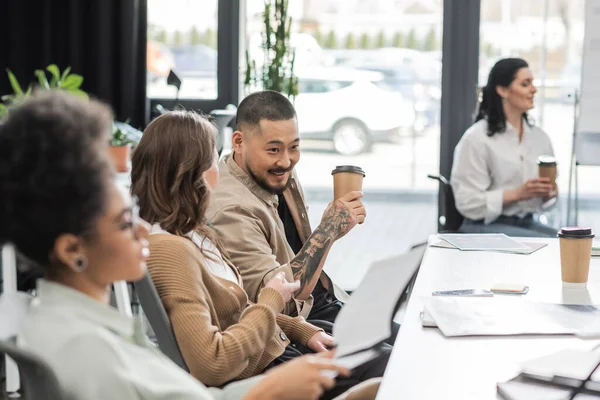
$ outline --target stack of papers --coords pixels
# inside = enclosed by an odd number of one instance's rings
[[[600,352],[578,349],[566,349],[545,356],[528,361],[522,364],[522,372],[527,375],[532,377],[549,378],[556,377],[568,379],[581,380],[586,379],[600,361]],[[600,380],[600,371],[596,371],[592,376],[592,380],[596,381]],[[595,385],[597,389],[600,389],[600,385]]]
[[[522,373],[510,380],[497,385],[498,392],[505,398],[511,400],[551,399],[562,400],[567,399],[581,384],[589,375],[600,361],[600,354],[594,351],[574,350],[569,349],[560,351],[549,355],[526,362],[522,366]],[[593,398],[597,399],[600,394],[600,375],[597,370],[592,376],[590,381],[585,384],[585,389],[574,399],[581,400]]]
[[[546,246],[546,243],[523,243],[515,240],[504,234],[441,234],[437,236],[444,241],[431,245],[435,247],[454,248],[464,251],[485,251],[500,252],[516,254],[530,254]]]
[[[463,336],[487,336],[533,334],[572,334],[589,337],[600,335],[600,307],[591,305],[573,305],[542,303],[520,299],[500,298],[483,298],[443,297],[433,296],[424,299],[424,312],[422,316],[422,322],[424,326],[431,326],[435,324],[446,337]]]
[[[498,393],[505,399],[510,400],[565,400],[569,399],[576,387],[571,385],[567,386],[530,378],[524,375],[520,375],[508,382],[498,383],[497,388]],[[598,400],[600,392],[592,391],[587,389],[574,397],[574,400]]]

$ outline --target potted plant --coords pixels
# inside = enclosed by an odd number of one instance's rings
[[[247,93],[257,90],[272,90],[277,91],[293,99],[298,93],[298,78],[294,75],[295,51],[290,45],[290,38],[292,19],[287,15],[288,7],[288,0],[265,0],[263,19],[265,29],[262,35],[262,44],[263,58],[258,66],[256,60],[251,59],[248,49],[246,52],[246,67],[244,84]]]
[[[44,70],[39,69],[34,72],[37,79],[35,90],[54,90],[58,89],[67,91],[71,94],[88,99],[87,93],[80,89],[84,78],[80,75],[70,73],[72,67],[68,67],[62,72],[55,64],[51,64]],[[2,103],[0,103],[0,119],[7,115],[10,106],[18,104],[31,95],[34,87],[33,84],[29,84],[26,90],[23,90],[17,79],[10,69],[7,68],[6,70],[13,93],[1,97]],[[48,80],[47,73],[50,73],[50,80]]]
[[[112,128],[112,135],[109,148],[109,153],[118,172],[128,172],[130,169],[130,156],[132,147],[136,142],[132,140],[128,131],[132,128],[126,123],[118,122],[114,122]]]
[[[72,67],[68,67],[62,72],[55,64],[51,64],[44,70],[35,70],[35,75],[38,81],[34,84],[29,84],[26,90],[23,90],[12,71],[7,69],[8,78],[13,90],[12,94],[5,95],[1,97],[2,103],[0,103],[0,120],[9,113],[11,106],[18,104],[28,97],[35,90],[64,90],[73,95],[88,99],[87,93],[80,89],[84,78],[80,75],[70,73]],[[109,150],[116,168],[120,172],[127,172],[129,169],[129,157],[132,145],[138,142],[141,138],[142,132],[132,127],[126,123],[114,121],[113,124]],[[48,80],[48,72],[50,75],[50,80]]]

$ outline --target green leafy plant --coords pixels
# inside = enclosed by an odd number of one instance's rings
[[[71,67],[67,67],[62,73],[55,64],[51,64],[44,70],[39,69],[34,71],[37,81],[28,85],[25,91],[20,84],[14,74],[10,69],[6,69],[8,77],[13,93],[1,97],[2,103],[0,103],[0,119],[7,115],[11,106],[18,104],[31,95],[33,91],[40,90],[64,90],[73,95],[88,99],[88,94],[80,89],[84,79],[81,75],[71,73]],[[130,126],[127,121],[123,122],[113,121],[112,130],[112,135],[110,139],[110,146],[124,146],[137,143],[141,137],[142,132]]]
[[[110,142],[110,146],[118,147],[123,146],[132,145],[136,144],[136,141],[131,139],[129,130],[134,129],[128,125],[129,121],[123,122],[113,122],[112,129],[112,136]]]
[[[244,84],[247,92],[255,90],[274,90],[293,98],[298,94],[298,78],[294,75],[295,51],[290,45],[290,36],[292,20],[287,14],[288,6],[288,0],[265,0],[265,6],[263,15],[265,31],[262,36],[262,48],[264,55],[261,66],[257,66],[257,61],[251,59],[248,51],[246,51],[246,68]]]
[[[366,32],[362,34],[360,40],[360,48],[363,49],[371,49],[372,47],[371,43],[371,39],[368,33],[366,33]]]
[[[399,48],[403,47],[404,43],[404,37],[402,33],[401,32],[397,32],[394,36],[393,42],[393,46],[397,48]]]
[[[375,46],[377,48],[381,48],[386,47],[387,43],[387,39],[386,38],[385,33],[382,29],[378,34]]]
[[[347,49],[355,49],[358,47],[357,44],[356,39],[353,33],[351,32],[347,35],[345,45],[346,50]]]
[[[433,51],[438,49],[438,44],[436,35],[435,31],[432,27],[425,38],[423,45],[423,50],[428,51]]]
[[[408,34],[407,39],[406,37],[405,47],[407,48],[414,49],[418,49],[419,46],[415,30],[411,29]]]
[[[323,37],[322,33],[319,28],[317,28],[314,33],[314,37],[317,42],[320,46],[323,46]]]
[[[334,49],[338,47],[337,37],[335,31],[331,30],[328,34],[326,39],[324,47],[330,49]]]
[[[13,72],[7,68],[6,70],[13,93],[1,97],[3,104],[0,104],[0,119],[8,113],[9,107],[18,104],[28,97],[35,90],[64,90],[79,97],[88,98],[87,93],[80,89],[84,78],[80,75],[70,73],[72,67],[67,67],[62,73],[55,64],[51,64],[44,70],[38,69],[34,71],[37,80],[36,84],[30,83],[25,91],[22,87]],[[47,78],[50,73],[50,80]]]

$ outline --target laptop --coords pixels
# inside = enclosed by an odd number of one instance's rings
[[[353,368],[366,362],[376,357],[384,341],[391,337],[393,319],[402,301],[402,296],[419,268],[426,246],[419,246],[406,253],[394,258],[376,262],[372,265],[358,287],[352,294],[349,300],[340,311],[334,325],[332,333],[337,345],[335,358],[349,368]]]

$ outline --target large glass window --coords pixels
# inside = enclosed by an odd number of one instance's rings
[[[147,97],[166,99],[179,97],[181,99],[217,99],[217,42],[218,0],[148,0],[148,12],[147,77]],[[168,75],[172,69],[181,80],[179,94],[175,87],[169,84]]]
[[[439,132],[441,85],[441,38],[443,5],[441,0],[417,1],[382,0],[289,0],[289,14],[293,21],[290,41],[295,50],[295,72],[298,77],[299,93],[294,100],[299,120],[302,154],[297,170],[307,194],[313,226],[318,223],[325,207],[332,197],[332,183],[331,170],[338,165],[352,164],[361,166],[366,172],[363,189],[369,216],[366,223],[334,246],[325,268],[347,289],[354,288],[372,261],[399,254],[413,243],[424,240],[436,230],[437,183],[427,179],[427,173],[437,173],[439,169]],[[246,0],[245,45],[251,58],[262,60],[261,36],[264,31],[264,0]]]

